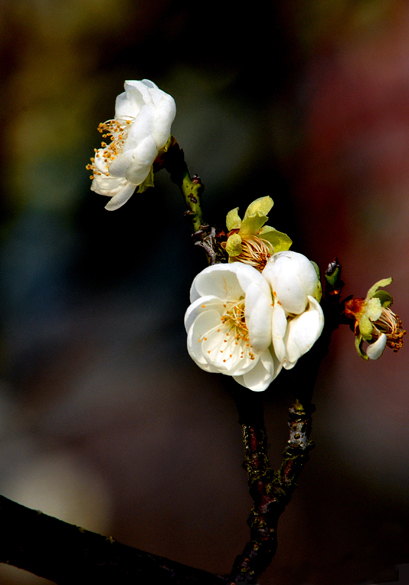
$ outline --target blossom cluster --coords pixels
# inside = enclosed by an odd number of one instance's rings
[[[191,304],[186,312],[185,325],[188,336],[187,343],[189,354],[198,366],[207,372],[217,372],[232,376],[240,384],[254,391],[264,391],[280,372],[282,368],[292,369],[300,357],[308,351],[320,336],[324,325],[323,312],[319,303],[321,296],[321,286],[314,264],[302,254],[288,250],[292,242],[286,235],[264,224],[268,219],[266,215],[273,203],[269,196],[255,200],[249,207],[242,222],[235,208],[227,216],[228,237],[225,248],[229,256],[229,263],[209,266],[197,275],[192,284],[190,295]]]
[[[320,304],[321,286],[316,265],[300,253],[289,251],[293,241],[287,235],[266,224],[274,200],[267,196],[256,199],[248,207],[242,219],[237,208],[232,209],[226,216],[227,238],[221,244],[227,255],[228,263],[209,266],[197,275],[191,287],[190,305],[185,314],[188,352],[198,366],[206,371],[230,375],[240,384],[254,391],[264,391],[282,369],[292,369],[300,357],[310,350],[321,334],[324,326],[324,316]],[[162,91],[150,80],[125,81],[125,91],[116,98],[114,118],[103,123],[98,128],[104,140],[87,166],[92,173],[92,191],[111,198],[106,207],[109,211],[118,209],[136,192],[141,193],[153,185],[154,162],[159,169],[172,146],[171,126],[176,114],[176,106],[173,97]],[[393,300],[389,293],[379,289],[392,283],[392,278],[380,280],[370,289],[365,299],[350,298],[344,301],[344,316],[351,320],[357,352],[364,359],[378,359],[387,345],[396,352],[402,347],[405,331],[399,318],[390,308]]]

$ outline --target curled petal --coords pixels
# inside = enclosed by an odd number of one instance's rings
[[[131,183],[126,183],[120,191],[115,195],[111,199],[104,208],[110,211],[116,210],[126,203],[130,197],[131,197],[135,190],[135,185]]]
[[[216,264],[206,268],[196,276],[192,284],[190,295],[191,302],[202,296],[213,295],[221,299],[236,298],[244,297],[244,293],[242,288],[239,283],[237,276],[237,271],[243,268],[251,268],[237,263],[235,264]]]
[[[383,332],[374,343],[369,344],[366,350],[366,354],[371,360],[375,360],[379,358],[382,354],[386,346],[387,341],[387,337]]]
[[[189,355],[199,367],[206,371],[213,372],[219,372],[218,368],[214,366],[204,357],[202,341],[206,334],[215,327],[219,326],[220,322],[220,314],[216,311],[208,311],[198,316],[190,328],[188,332],[187,346]]]
[[[149,173],[151,167],[158,153],[157,149],[152,137],[148,136],[139,145],[139,146],[132,151],[132,159],[130,164],[125,173],[125,178],[136,185],[138,185],[142,183]]]
[[[213,295],[202,297],[193,302],[188,308],[185,314],[184,322],[186,331],[188,332],[193,323],[197,317],[197,316],[206,311],[211,310],[215,310],[219,312],[219,315],[222,315],[223,311],[223,304],[221,300]]]
[[[176,105],[174,99],[166,93],[161,99],[154,116],[154,127],[153,136],[158,150],[164,147],[171,133],[171,126],[176,114]]]
[[[252,345],[255,352],[261,352],[268,348],[271,343],[271,323],[272,301],[271,291],[266,281],[258,271],[246,265],[241,265],[242,269],[238,271],[237,276],[241,286],[246,296],[245,311],[246,322],[249,332]]]
[[[91,186],[91,190],[99,194],[112,197],[114,195],[118,194],[129,183],[123,178],[112,177],[111,175],[107,176],[103,175],[97,175],[92,182]],[[133,190],[135,187],[133,185]]]
[[[287,329],[287,318],[285,312],[283,308],[280,303],[275,303],[273,310],[272,317],[272,339],[275,353],[279,361],[282,363],[286,360],[286,349],[284,340]]]
[[[318,278],[314,267],[310,260],[301,254],[289,251],[285,251],[276,253],[269,259],[265,268],[263,274],[270,284],[273,290],[275,298],[280,302],[287,313],[296,314],[302,313],[306,308],[308,301],[308,295],[316,297],[318,289]]]
[[[289,321],[286,333],[285,341],[286,351],[286,358],[289,364],[286,368],[286,363],[283,364],[286,369],[290,369],[302,355],[309,351],[321,334],[324,326],[324,317],[320,304],[312,297],[308,295],[309,307],[305,312],[295,317]]]
[[[235,381],[241,385],[253,391],[265,391],[281,370],[281,365],[274,354],[275,353],[267,348],[259,357],[257,364],[249,371],[243,375],[239,376],[234,376]]]

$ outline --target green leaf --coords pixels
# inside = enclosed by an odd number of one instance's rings
[[[239,207],[237,207],[229,211],[226,217],[226,226],[228,231],[230,231],[234,229],[239,229],[241,225],[241,219],[238,213]]]

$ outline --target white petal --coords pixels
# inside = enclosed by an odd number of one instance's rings
[[[379,337],[376,342],[369,344],[366,350],[366,354],[370,359],[375,360],[379,358],[382,354],[386,346],[387,340],[386,334],[382,333]]]
[[[256,365],[247,373],[241,376],[234,376],[235,381],[241,385],[248,388],[253,391],[265,391],[281,370],[281,366],[273,354],[271,354],[269,350],[266,350],[259,358]]]
[[[153,135],[157,148],[160,149],[164,147],[171,133],[171,126],[174,120],[176,113],[176,105],[174,99],[166,94],[162,98],[155,113],[154,120],[154,128]]]
[[[287,328],[287,318],[284,310],[282,306],[277,301],[273,307],[272,320],[272,338],[274,350],[278,359],[282,364],[286,359],[286,349],[284,341],[285,336]]]
[[[155,109],[153,104],[145,104],[141,109],[135,121],[130,125],[126,142],[124,146],[124,150],[133,150],[139,145],[142,140],[149,136],[153,139]]]
[[[309,351],[321,334],[324,326],[324,317],[320,304],[312,297],[308,295],[309,305],[308,310],[301,314],[289,320],[285,338],[286,352],[286,356],[292,367],[302,355]]]
[[[113,160],[109,166],[109,174],[114,177],[119,178],[125,178],[126,173],[128,169],[132,162],[132,156],[133,152],[130,150],[119,155]]]
[[[240,285],[236,274],[238,269],[239,263],[234,264],[217,264],[206,268],[199,273],[193,281],[190,293],[190,298],[191,302],[202,296],[211,295],[216,296],[222,300],[238,300],[245,295]]]
[[[147,136],[132,153],[132,161],[125,173],[125,178],[136,185],[140,185],[148,175],[151,167],[158,153],[153,137]]]
[[[125,81],[125,92],[121,94],[116,98],[115,111],[115,119],[122,118],[128,119],[136,117],[145,103],[151,103],[151,98],[148,89],[141,81]]]
[[[247,270],[245,275],[240,271],[238,274],[239,281],[245,293],[245,316],[252,346],[255,352],[262,352],[268,348],[271,343],[271,316],[273,307],[271,291],[267,282],[261,274],[253,268],[250,274]]]
[[[190,328],[197,316],[203,312],[211,309],[218,311],[220,315],[222,315],[224,308],[221,300],[214,296],[209,295],[198,299],[191,304],[186,311],[184,320],[186,331],[189,331]]]
[[[314,296],[317,291],[318,278],[314,267],[308,258],[301,254],[289,251],[275,253],[268,261],[266,266],[263,271],[263,275],[269,282],[274,292],[274,297],[280,301],[284,309],[287,313],[298,314],[302,313],[305,309],[307,305],[307,295]]]
[[[112,197],[105,207],[106,210],[112,211],[117,209],[126,203],[130,197],[131,197],[135,190],[135,185],[130,183],[126,183],[122,189],[122,190]]]
[[[198,316],[188,331],[187,345],[189,354],[196,363],[198,365],[205,371],[216,372],[219,370],[207,362],[209,361],[204,357],[203,348],[203,340],[207,333],[220,324],[220,314],[216,311],[208,311]]]
[[[91,185],[91,190],[99,194],[112,197],[121,191],[129,183],[123,178],[101,175],[95,175]],[[135,186],[132,187],[135,188]]]

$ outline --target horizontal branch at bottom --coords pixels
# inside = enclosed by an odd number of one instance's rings
[[[230,582],[227,578],[187,566],[122,544],[110,537],[105,537],[46,515],[18,504],[0,495],[0,562],[15,566],[50,580],[60,585],[86,584],[111,585],[123,585],[141,583],[160,585],[180,585],[189,583],[195,585],[226,585]]]

